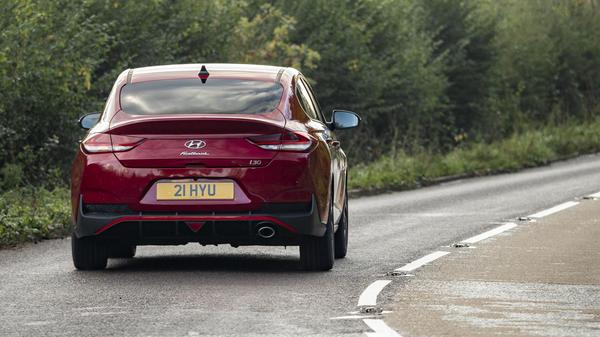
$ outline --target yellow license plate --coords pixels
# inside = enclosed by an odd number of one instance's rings
[[[156,196],[157,200],[234,200],[234,186],[233,182],[164,182],[162,183],[157,183]]]

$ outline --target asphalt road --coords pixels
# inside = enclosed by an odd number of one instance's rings
[[[194,244],[176,247],[140,247],[134,260],[110,260],[108,271],[78,272],[72,267],[69,239],[57,240],[0,251],[0,336],[287,336],[363,336],[369,329],[360,319],[338,320],[330,319],[355,311],[358,297],[364,288],[384,273],[433,251],[496,226],[498,222],[534,212],[600,190],[600,156],[588,156],[541,168],[526,170],[519,173],[463,180],[417,190],[350,200],[350,244],[348,258],[338,261],[331,272],[305,272],[298,269],[298,247],[246,247],[235,249],[228,246],[204,247]],[[378,303],[387,309],[400,282],[394,282],[380,294]]]
[[[415,276],[403,281],[402,288],[396,293],[391,313],[385,315],[385,321],[403,336],[420,337],[443,336],[487,337],[491,336],[548,337],[600,337],[600,251],[597,246],[600,235],[600,199],[584,200],[560,211],[531,221],[519,221],[516,226],[488,240],[472,243],[470,248],[448,249],[449,254],[418,271]]]

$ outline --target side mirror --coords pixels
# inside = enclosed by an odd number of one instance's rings
[[[355,113],[350,111],[338,110],[334,110],[332,116],[332,120],[331,124],[332,129],[348,129],[353,128],[359,126],[361,119],[359,115]]]
[[[79,120],[79,125],[82,129],[87,130],[88,130],[95,126],[98,122],[101,114],[98,112],[93,112],[95,113],[90,113],[82,116]]]

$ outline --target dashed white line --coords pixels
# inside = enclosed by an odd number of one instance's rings
[[[334,320],[344,320],[357,319],[378,318],[382,316],[380,315],[384,315],[392,313],[393,311],[388,310],[384,310],[379,313],[367,314],[363,314],[359,311],[348,312],[348,315],[342,316],[332,317],[329,319]]]
[[[354,315],[349,315],[345,316],[341,316],[329,318],[332,320],[342,320],[359,319],[364,319],[370,317],[375,317],[375,315],[364,316]]]
[[[359,319],[363,319],[373,317],[377,317],[377,315],[349,315],[345,316],[341,316],[329,318],[332,320],[342,320]]]
[[[372,306],[376,305],[377,301],[377,297],[381,290],[391,282],[391,280],[377,280],[369,285],[361,294],[358,301],[358,306]]]
[[[369,337],[403,337],[391,328],[381,319],[364,318],[366,316],[352,315],[346,316],[335,317],[331,319],[354,319],[363,318],[363,322],[368,325],[373,332],[364,332]],[[375,306],[377,302],[377,297],[384,287],[391,283],[391,280],[377,280],[369,285],[361,294],[358,301],[358,306]],[[443,251],[437,251],[422,257],[399,268],[394,271],[405,272],[410,272],[439,258],[449,254],[449,252]],[[518,225],[514,223],[506,223],[496,228],[462,241],[460,242],[471,244],[481,241],[516,227]],[[529,215],[528,218],[541,218],[561,211],[579,204],[579,202],[569,201],[539,212]],[[600,192],[588,196],[592,198],[600,198]]]
[[[472,237],[462,241],[460,242],[465,243],[472,244],[481,241],[498,234],[511,229],[517,226],[517,224],[513,223],[507,223],[498,227],[483,233]]]
[[[405,272],[409,272],[414,270],[441,257],[446,255],[450,253],[449,252],[441,251],[436,251],[412,262],[407,264],[402,267],[395,269],[395,271]]]
[[[386,324],[383,320],[379,319],[364,319],[363,321],[375,332],[364,332],[369,337],[403,337],[395,331]]]
[[[598,192],[593,194],[592,194],[587,197],[596,198],[600,198],[600,192]]]
[[[564,203],[563,203],[548,209],[532,214],[527,217],[532,218],[541,218],[558,212],[574,206],[580,203],[578,202],[573,201],[569,201]]]

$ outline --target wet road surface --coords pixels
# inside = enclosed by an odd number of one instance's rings
[[[97,272],[76,272],[71,264],[69,239],[56,240],[0,251],[0,336],[250,336],[362,336],[370,329],[359,319],[331,320],[357,310],[357,300],[363,289],[383,274],[444,246],[493,228],[499,222],[546,208],[600,190],[600,156],[588,156],[541,168],[503,175],[463,180],[417,190],[350,200],[350,244],[348,258],[338,261],[331,272],[304,272],[299,269],[297,247],[243,247],[235,249],[228,246],[202,247],[196,244],[174,247],[140,247],[134,260],[110,260],[108,270]],[[392,309],[394,296],[404,283],[395,281],[380,294],[378,302],[385,310]]]
[[[395,297],[394,312],[386,316],[386,321],[404,336],[438,336],[442,335],[465,336],[573,336],[580,337],[600,335],[600,251],[597,246],[600,235],[600,200],[584,200],[577,205],[534,221],[522,221],[505,233],[466,248],[449,249],[452,253],[424,268],[402,286]]]

